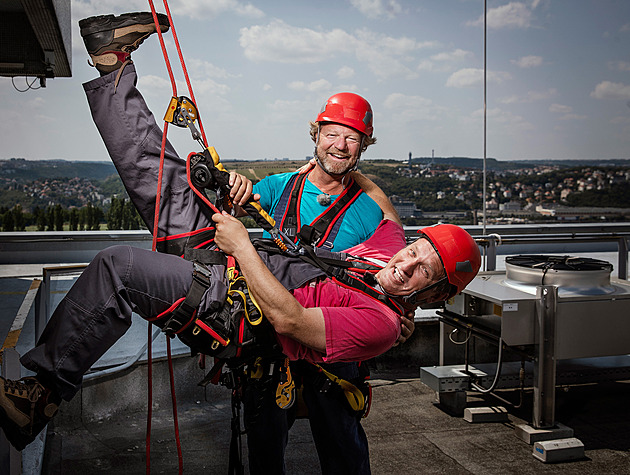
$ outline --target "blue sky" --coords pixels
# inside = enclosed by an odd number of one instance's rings
[[[337,91],[354,91],[364,96],[373,104],[376,142],[364,155],[368,158],[406,159],[409,153],[420,155],[483,157],[483,0],[171,0],[169,4],[208,139],[224,159],[301,158],[312,154],[307,121],[313,120],[326,98]],[[488,0],[487,156],[503,160],[528,159],[630,158],[630,0],[540,0],[516,1]],[[92,15],[149,9],[145,0],[72,0],[73,33],[73,77],[48,80],[47,88],[18,93],[9,78],[0,78],[0,98],[5,118],[0,125],[0,158],[108,160],[108,155],[92,122],[81,84],[98,75],[89,65],[77,25],[79,19]],[[140,75],[139,87],[160,123],[172,92],[157,37],[153,35],[132,56]],[[186,130],[169,127],[169,137],[183,157],[199,148]],[[187,94],[170,33],[166,37],[178,82],[178,94]],[[24,78],[15,78],[15,86],[24,89]],[[154,1],[159,12],[165,10],[160,0]]]

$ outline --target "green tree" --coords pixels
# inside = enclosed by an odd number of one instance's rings
[[[78,230],[79,222],[79,210],[76,208],[72,208],[70,212],[69,219],[69,229],[72,231],[76,231]]]
[[[2,221],[3,231],[7,232],[11,232],[15,230],[15,225],[14,218],[13,214],[11,210],[7,210],[3,213],[2,217]]]
[[[38,231],[44,231],[46,226],[46,215],[45,211],[41,208],[39,207],[35,207],[33,211],[34,221]]]
[[[57,204],[54,208],[53,214],[54,218],[54,229],[57,231],[63,231],[64,217],[64,211],[61,205]]]
[[[121,200],[115,197],[112,197],[110,207],[107,213],[107,228],[110,230],[118,230],[123,229],[123,213],[124,199]]]
[[[89,201],[86,207],[87,209],[86,215],[87,217],[87,230],[99,230],[101,221],[105,218],[104,213],[102,209],[98,207],[93,206]]]
[[[131,201],[127,201],[123,199],[122,225],[122,229],[129,230],[135,230],[140,229],[140,217],[135,207]]]
[[[25,217],[21,205],[17,204],[12,211],[14,219],[15,231],[25,231]]]
[[[54,207],[52,206],[48,206],[47,209],[46,216],[47,214],[46,219],[47,231],[53,231],[55,226],[55,222]]]

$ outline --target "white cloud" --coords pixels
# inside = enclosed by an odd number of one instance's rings
[[[474,54],[471,52],[459,48],[452,51],[439,53],[431,56],[432,61],[445,62],[452,62],[461,61],[470,58]]]
[[[215,18],[223,14],[229,13],[248,18],[261,18],[265,16],[264,12],[250,3],[233,0],[215,0],[211,1],[203,0],[171,0],[170,7],[171,12],[175,12],[180,15],[185,15],[191,18],[201,18],[206,19],[211,18]]]
[[[421,120],[435,120],[440,113],[444,112],[444,108],[435,105],[431,100],[421,96],[408,95],[399,93],[392,93],[384,100],[383,105],[386,110],[394,111],[394,115],[398,121],[407,122]]]
[[[305,101],[301,101],[295,100],[291,101],[285,100],[277,100],[268,105],[269,111],[266,116],[265,121],[274,125],[283,124],[306,124],[307,121],[312,113],[314,119],[318,111],[321,104],[317,104],[315,108],[312,103]],[[305,111],[307,112],[305,116]]]
[[[342,66],[336,73],[338,78],[343,79],[348,79],[354,76],[355,72],[354,69],[348,66]]]
[[[511,60],[511,63],[515,64],[517,67],[526,69],[527,68],[540,67],[543,63],[543,58],[539,56],[531,55],[525,56],[520,58],[516,60]]]
[[[431,56],[429,60],[423,60],[418,64],[417,69],[419,71],[447,72],[453,69],[455,63],[463,61],[475,55],[472,52],[461,49],[454,49],[456,50],[436,54]]]
[[[168,5],[172,15],[181,15],[193,18],[215,18],[222,14],[230,14],[251,18],[259,18],[264,17],[264,12],[250,3],[236,0],[171,0]],[[117,14],[135,11],[150,11],[146,0],[72,0],[72,15],[78,19],[90,16],[108,14]],[[158,12],[166,12],[160,1],[154,3]]]
[[[163,77],[152,75],[143,75],[138,78],[138,89],[149,92],[168,90],[172,89],[170,81]]]
[[[447,79],[446,86],[449,87],[461,88],[478,86],[483,84],[483,77],[484,73],[483,69],[465,68],[454,73]],[[502,83],[503,81],[511,79],[511,75],[507,72],[493,71],[487,71],[487,83]]]
[[[612,61],[608,63],[608,65],[609,69],[613,70],[624,71],[630,71],[630,62],[624,61]]]
[[[364,15],[370,19],[385,18],[390,19],[394,18],[402,12],[402,6],[395,0],[350,0],[351,4]]]
[[[505,111],[499,108],[489,108],[486,112],[487,120],[495,124],[504,126],[505,130],[506,131],[513,134],[519,135],[526,131],[534,130],[535,128],[531,123],[525,120],[522,116],[513,114],[507,111]],[[477,120],[483,117],[483,109],[478,109],[471,114],[471,118]]]
[[[549,107],[549,111],[553,113],[567,114],[573,111],[572,107],[554,103]]]
[[[499,99],[499,102],[504,104],[525,103],[530,103],[551,98],[557,94],[557,90],[555,88],[551,88],[547,90],[542,92],[538,91],[531,91],[527,92],[524,96],[511,96]]]
[[[138,80],[138,88],[143,91],[145,95],[163,95],[165,91],[172,91],[171,81],[164,77],[160,77],[153,75],[141,75]],[[198,98],[203,94],[211,94],[214,96],[224,96],[230,91],[230,87],[224,84],[221,84],[209,78],[193,78],[195,95],[198,102],[202,102]],[[185,95],[188,95],[187,83],[183,80],[176,80],[177,91],[186,91]]]
[[[148,11],[148,5],[146,1],[142,0],[72,0],[72,14],[74,18],[81,19],[92,16],[108,14],[119,14],[132,11]]]
[[[532,14],[531,10],[524,3],[518,2],[510,2],[509,4],[500,6],[496,8],[492,8],[487,11],[487,27],[490,29],[500,29],[507,28],[526,29],[531,26]],[[466,23],[471,26],[483,26],[484,22],[484,18],[482,14],[477,20]]]
[[[224,69],[217,66],[207,61],[194,58],[189,59],[186,63],[191,75],[205,78],[209,77],[221,79],[230,79],[238,77],[240,75],[230,74]]]
[[[561,115],[560,120],[583,120],[587,118],[587,116],[586,115],[570,114],[566,114],[562,116]]]
[[[435,46],[435,42],[419,42],[412,38],[389,36],[362,29],[352,34],[340,29],[326,31],[292,26],[280,20],[274,20],[266,25],[257,25],[241,29],[239,42],[247,58],[253,61],[264,61],[294,64],[308,64],[329,61],[333,58],[343,55],[351,55],[364,64],[380,79],[391,77],[399,77],[411,79],[416,77],[416,73],[409,68],[406,63],[412,61],[412,54],[418,50]]]
[[[596,86],[594,91],[590,92],[590,97],[597,99],[617,99],[626,100],[630,99],[630,85],[626,85],[621,83],[614,83],[610,81],[603,81]]]
[[[298,91],[317,92],[330,91],[333,85],[328,81],[324,79],[321,79],[307,83],[300,81],[294,81],[289,83],[288,86],[290,89]]]
[[[36,109],[38,109],[46,107],[47,103],[47,101],[42,97],[37,97],[30,99],[26,104],[27,106]]]
[[[239,42],[247,58],[254,61],[265,61],[298,64],[315,63],[330,59],[335,53],[347,53],[352,52],[357,42],[356,38],[340,29],[334,29],[327,32],[304,28],[294,27],[280,20],[274,20],[266,25],[257,25],[241,29]]]
[[[569,106],[554,103],[549,107],[549,111],[555,114],[562,114],[559,118],[561,120],[583,120],[587,118],[587,116],[573,113],[573,108]]]

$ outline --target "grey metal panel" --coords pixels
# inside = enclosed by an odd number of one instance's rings
[[[556,359],[562,359],[621,355],[630,354],[630,296],[627,295],[613,299],[605,299],[594,301],[577,301],[563,302],[558,306],[556,337]]]

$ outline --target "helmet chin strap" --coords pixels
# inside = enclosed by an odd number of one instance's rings
[[[415,291],[408,295],[403,296],[399,295],[393,295],[388,292],[379,284],[383,293],[391,298],[403,302],[407,306],[417,307],[419,305],[426,302],[428,300],[428,296],[423,299],[418,299],[417,296],[433,289],[440,285],[445,281],[449,281],[447,277],[444,277],[438,281],[423,288]],[[377,282],[379,280],[375,277]]]

